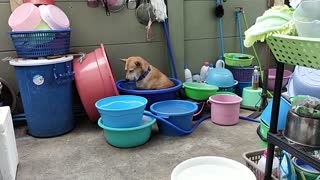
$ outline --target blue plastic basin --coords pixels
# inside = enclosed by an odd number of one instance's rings
[[[177,93],[181,88],[182,87],[182,83],[179,79],[170,78],[170,80],[176,85],[173,87],[164,89],[156,90],[141,90],[136,88],[136,86],[135,82],[131,81],[120,80],[116,82],[116,85],[120,93],[126,95],[138,95],[144,97],[148,100],[148,102],[145,109],[149,110],[151,105],[152,104],[156,102],[167,100],[172,100],[176,99]]]
[[[162,101],[155,103],[150,106],[150,110],[155,114],[166,119],[175,125],[182,129],[186,130],[190,130],[192,126],[192,121],[194,112],[196,112],[198,108],[198,107],[195,103],[187,101],[179,100],[165,100],[167,101]],[[184,135],[184,134],[178,131],[167,124],[160,121],[157,121],[157,122],[159,129],[160,134],[170,136],[177,136]]]
[[[279,130],[283,130],[285,127],[287,116],[287,114],[290,108],[291,108],[291,104],[286,100],[282,97],[281,96],[280,105],[279,115],[277,129]],[[264,111],[262,113],[260,117],[261,120],[269,127],[270,127],[271,118],[272,106],[273,100],[271,100],[268,104]]]
[[[144,110],[148,101],[146,98],[140,96],[128,95],[121,95],[119,96],[113,96],[106,98],[97,101],[95,105],[99,112],[101,116],[103,125],[108,127],[117,128],[127,128],[139,126],[141,122],[143,115]]]

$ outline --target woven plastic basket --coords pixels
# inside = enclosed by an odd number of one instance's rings
[[[256,175],[257,172],[259,171],[261,173],[260,169],[258,167],[258,162],[262,156],[265,149],[260,149],[262,150],[258,150],[244,153],[242,156],[246,163],[246,166]],[[281,157],[281,151],[278,149],[276,149],[277,156],[278,158]],[[279,179],[272,175],[272,180],[277,180]]]
[[[235,68],[237,67],[232,67],[228,66],[227,68],[231,71],[234,77],[234,79],[240,82],[248,82],[250,81],[251,83],[252,78],[253,70],[254,72],[254,67],[241,67]]]
[[[17,56],[23,58],[32,58],[45,57],[51,55],[64,55],[69,53],[70,42],[70,38],[71,30],[44,30],[40,31],[21,31],[9,32],[17,53]]]
[[[277,61],[288,64],[305,66],[317,69],[320,69],[320,38],[310,38],[294,36],[282,35],[273,35],[267,39],[268,46],[269,46]]]

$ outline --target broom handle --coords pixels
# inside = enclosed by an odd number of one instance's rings
[[[176,78],[178,78],[176,70],[175,62],[174,57],[172,51],[172,49],[170,39],[167,25],[167,21],[166,20],[163,22],[164,32],[165,30],[166,41],[168,49],[168,51],[170,59],[172,70],[173,68],[174,78],[178,79]]]

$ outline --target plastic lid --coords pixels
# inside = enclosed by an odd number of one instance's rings
[[[207,62],[204,62],[204,66],[209,66],[209,62],[205,61]]]
[[[69,28],[70,24],[69,20],[65,13],[59,8],[56,6],[52,5],[48,5],[47,8],[48,14],[51,20],[55,22],[56,24],[62,28]]]
[[[194,73],[192,74],[194,75],[201,75],[197,72],[196,72]]]
[[[72,55],[68,55],[60,58],[54,59],[38,59],[40,60],[32,59],[24,59],[12,60],[8,63],[11,65],[16,66],[34,66],[49,65],[53,64],[62,63],[73,60],[73,56]]]
[[[188,67],[185,63],[184,68],[184,69],[188,69]]]
[[[208,64],[210,65],[208,66],[213,68],[213,64]]]

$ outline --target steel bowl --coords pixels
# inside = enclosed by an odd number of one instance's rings
[[[317,119],[302,117],[297,114],[291,110],[289,110],[287,116],[287,120],[285,128],[283,132],[284,137],[293,142],[299,144],[306,146],[315,147],[320,147],[320,119]]]

